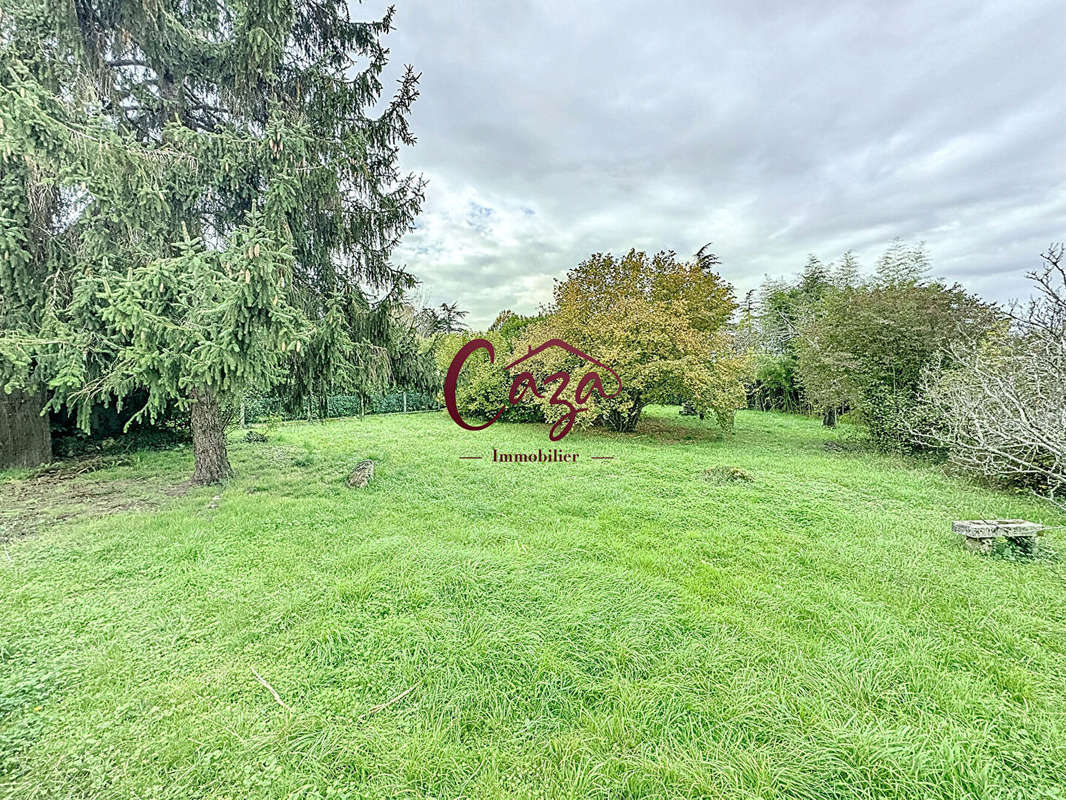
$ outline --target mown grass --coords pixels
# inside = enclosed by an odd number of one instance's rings
[[[190,472],[189,451],[137,453],[126,464],[71,479],[70,487],[112,486],[116,505],[153,487],[153,507],[72,517],[7,542],[0,558],[0,791],[10,797],[261,798],[623,798],[652,797],[924,798],[1063,797],[1066,784],[1066,591],[1063,530],[1048,533],[1041,557],[1017,560],[966,553],[949,530],[952,519],[1010,516],[1063,524],[1046,506],[946,477],[937,469],[866,453],[825,451],[831,433],[811,420],[752,412],[740,414],[736,436],[722,439],[671,409],[656,409],[638,434],[574,433],[561,448],[583,454],[576,464],[497,464],[457,457],[548,448],[544,427],[497,425],[477,435],[460,430],[442,414],[420,414],[282,427],[266,445],[231,444],[239,476],[222,490],[166,491]],[[368,456],[376,461],[376,479],[366,491],[345,488],[346,470]],[[28,502],[23,474],[0,481],[0,499],[8,511]],[[736,467],[753,480],[707,480]]]

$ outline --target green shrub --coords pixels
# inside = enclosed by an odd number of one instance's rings
[[[515,422],[539,422],[544,420],[543,410],[536,404],[528,402],[510,406],[509,393],[513,376],[504,369],[504,365],[510,362],[511,350],[500,332],[490,331],[486,333],[453,334],[443,337],[437,349],[438,366],[442,373],[446,372],[453,358],[465,344],[475,338],[482,338],[492,343],[495,359],[491,364],[485,350],[477,351],[468,358],[460,374],[456,392],[456,405],[464,419],[487,419],[495,416],[500,408],[505,408],[500,420]],[[438,400],[443,406],[443,395]]]

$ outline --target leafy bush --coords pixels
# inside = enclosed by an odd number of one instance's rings
[[[380,414],[385,413],[398,413],[404,411],[404,392],[394,392],[369,399],[366,413]],[[423,392],[407,392],[406,411],[416,411],[436,409],[441,408],[434,393]]]
[[[763,283],[756,304],[752,300],[752,292],[748,296],[741,317],[741,329],[745,331],[750,347],[757,353],[755,379],[748,391],[748,407],[763,410],[776,410],[796,413],[809,411],[810,407],[797,374],[796,341],[800,324],[811,315],[813,307],[832,289],[855,285],[859,282],[858,265],[849,251],[843,255],[840,267],[833,270],[811,254],[802,271],[790,280],[768,280]]]
[[[646,404],[688,402],[700,415],[712,414],[723,429],[731,429],[735,410],[745,404],[744,382],[749,378],[750,362],[746,354],[739,352],[726,326],[735,308],[732,287],[712,270],[718,259],[702,251],[693,261],[679,261],[673,252],[661,252],[652,256],[633,250],[621,257],[597,253],[576,267],[555,287],[554,300],[543,321],[526,329],[516,350],[522,353],[552,339],[561,339],[614,369],[621,380],[621,390],[611,399],[593,393],[585,403],[577,404],[574,396],[581,376],[593,366],[558,347],[547,350],[526,363],[535,375],[547,376],[563,369],[574,377],[563,396],[576,405],[586,405],[591,411],[577,416],[577,424],[588,424],[597,419],[612,430],[633,431]],[[568,409],[550,404],[547,397],[537,401],[550,422],[561,418]],[[598,368],[605,394],[615,394],[616,380]]]
[[[859,411],[875,443],[883,449],[912,450],[924,445],[911,434],[923,373],[933,363],[951,366],[944,358],[954,343],[978,338],[991,328],[997,318],[997,311],[957,285],[929,282],[923,278],[924,260],[908,271],[898,257],[891,258],[875,282],[828,291],[814,307],[811,315],[801,322],[796,343],[798,373],[806,395],[815,407],[826,409],[849,407]]]
[[[485,350],[476,351],[466,361],[460,374],[456,394],[456,407],[465,420],[488,419],[494,417],[500,408],[505,410],[498,419],[513,422],[541,422],[545,420],[542,410],[535,404],[528,402],[511,405],[508,399],[513,376],[504,367],[513,359],[511,349],[503,335],[496,330],[484,333],[452,334],[441,338],[437,348],[438,367],[442,373],[446,372],[452,360],[462,347],[474,338],[486,339],[493,347],[495,360],[490,364],[488,354]],[[443,404],[443,396],[437,400]]]
[[[358,416],[364,414],[398,413],[404,411],[404,391],[393,391],[382,395],[365,398],[361,404],[359,395],[335,395],[325,399],[326,418]],[[248,397],[245,403],[245,418],[247,425],[275,418],[279,421],[288,420],[307,419],[306,407],[294,409],[283,397]],[[425,392],[407,391],[407,411],[420,411],[440,408],[436,395]],[[316,416],[318,410],[312,410]]]
[[[341,417],[358,416],[365,413],[367,404],[364,400],[361,404],[361,398],[356,395],[337,395],[328,397],[326,403],[327,417]]]
[[[793,413],[801,411],[805,405],[796,374],[797,362],[795,356],[790,353],[777,356],[765,354],[757,358],[754,384],[748,389],[749,407],[760,410],[773,410]]]

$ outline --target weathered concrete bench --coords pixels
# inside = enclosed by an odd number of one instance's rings
[[[953,523],[952,531],[965,537],[965,544],[971,550],[983,552],[990,550],[996,538],[1002,537],[1027,552],[1032,553],[1035,549],[1037,537],[1044,529],[1043,525],[1019,519],[999,519],[997,520],[979,520],[957,521]]]

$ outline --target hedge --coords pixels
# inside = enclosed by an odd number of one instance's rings
[[[402,413],[404,409],[404,392],[395,392],[375,397],[365,398],[361,407],[359,395],[337,395],[327,398],[326,418],[358,416],[362,413],[367,414]],[[271,417],[279,418],[283,420],[305,419],[307,415],[306,410],[298,412],[286,407],[282,398],[274,397],[248,397],[245,401],[245,422],[249,424],[262,422]],[[434,395],[417,392],[406,392],[406,411],[436,410],[440,408]],[[316,407],[312,412],[317,418],[318,412]]]

